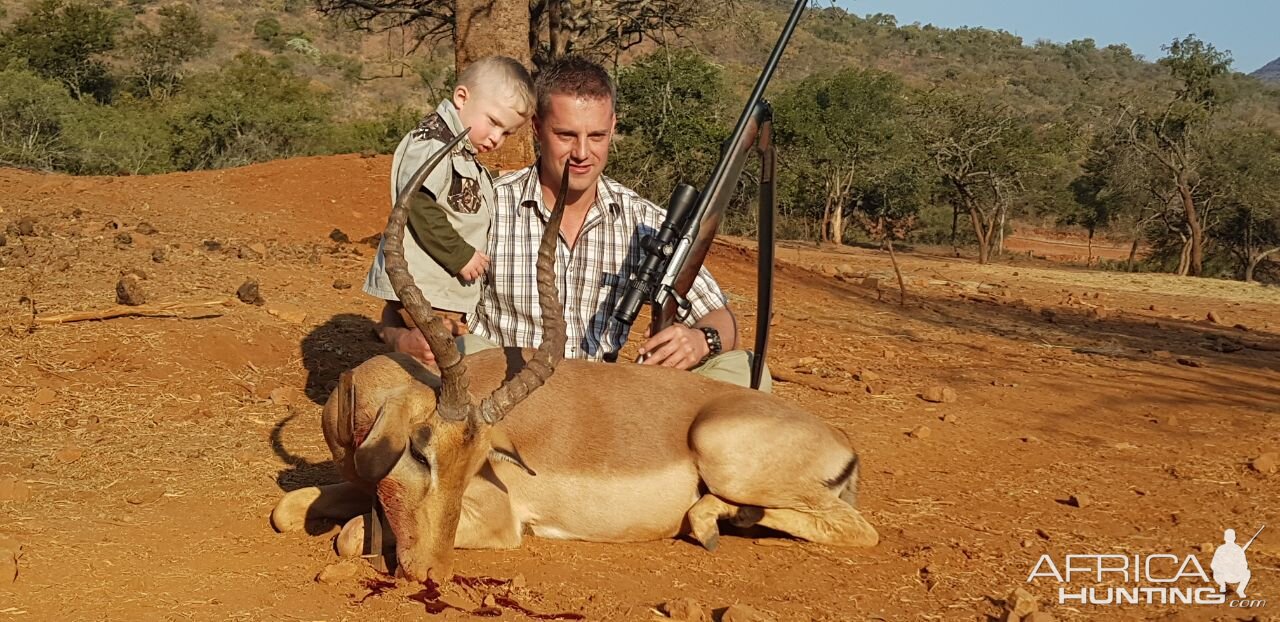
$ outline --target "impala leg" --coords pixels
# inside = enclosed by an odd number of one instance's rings
[[[813,542],[835,546],[864,548],[875,546],[879,539],[878,533],[865,519],[860,512],[843,501],[834,500],[816,508],[795,509],[781,508],[765,508],[758,524]]]
[[[293,531],[303,528],[308,520],[325,519],[343,522],[366,511],[372,505],[372,497],[364,490],[351,482],[345,482],[325,486],[302,488],[285,494],[274,509],[271,516],[271,521],[274,528],[279,532]]]
[[[736,517],[739,513],[741,507],[729,503],[711,494],[705,494],[689,509],[687,516],[692,536],[709,551],[714,551],[718,548],[719,529],[717,523],[722,518]]]

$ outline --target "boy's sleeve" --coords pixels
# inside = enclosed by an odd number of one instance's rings
[[[450,223],[445,209],[433,196],[425,186],[416,191],[410,199],[409,212],[409,229],[414,238],[427,254],[454,276],[458,276],[462,269],[475,253],[475,248],[465,241]]]

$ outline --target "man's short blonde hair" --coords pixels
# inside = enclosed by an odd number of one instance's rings
[[[510,57],[494,55],[481,58],[469,64],[458,77],[457,86],[466,86],[469,90],[490,95],[507,95],[512,98],[516,111],[523,116],[528,117],[533,113],[535,104],[533,81],[528,70],[518,61]]]

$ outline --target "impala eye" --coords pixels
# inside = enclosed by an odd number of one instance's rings
[[[409,452],[412,458],[419,463],[428,468],[432,467],[427,457],[414,446],[410,444],[409,448]]]

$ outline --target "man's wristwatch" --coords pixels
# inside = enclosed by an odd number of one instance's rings
[[[703,333],[707,343],[709,351],[698,364],[700,365],[705,363],[711,358],[721,353],[722,349],[722,344],[719,332],[715,328],[707,327],[697,327]]]

